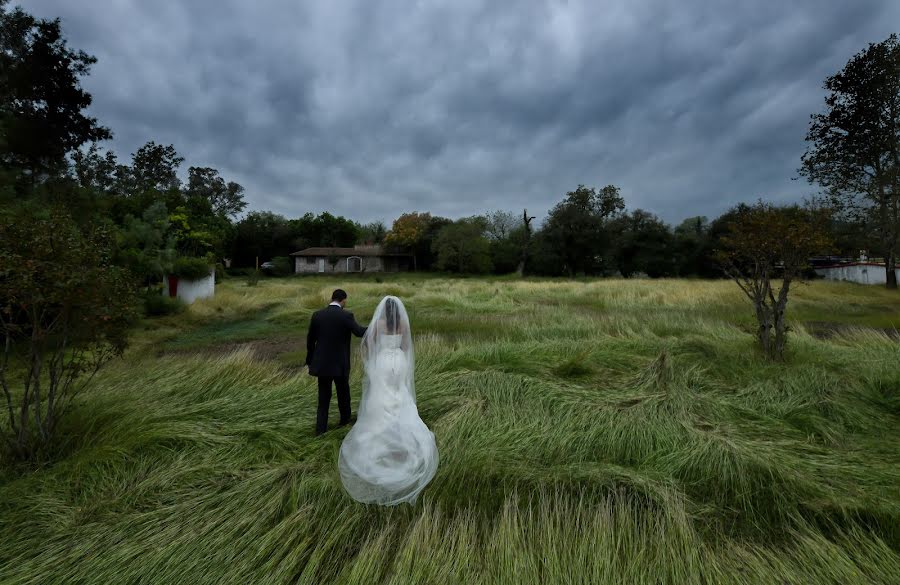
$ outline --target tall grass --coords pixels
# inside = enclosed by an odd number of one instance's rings
[[[383,281],[306,278],[220,285],[215,299],[194,304],[185,314],[147,322],[126,359],[103,372],[66,424],[74,444],[52,464],[34,470],[0,466],[0,583],[797,583],[896,583],[900,556],[900,347],[889,330],[900,324],[900,299],[881,289],[819,282],[797,290],[787,364],[769,364],[754,350],[750,310],[728,282],[451,280],[409,275]],[[420,414],[437,436],[442,466],[416,506],[389,509],[359,505],[344,495],[335,465],[344,428],[314,439],[315,383],[285,360],[263,360],[254,343],[303,340],[307,318],[339,284],[347,289],[358,319],[365,322],[383,294],[399,294],[410,309],[417,350],[417,390]],[[813,335],[823,322],[841,325],[827,336]],[[359,396],[359,371],[351,379],[355,401]]]

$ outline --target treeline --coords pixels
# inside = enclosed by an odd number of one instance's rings
[[[251,267],[258,261],[277,261],[293,252],[311,246],[349,247],[358,244],[379,244],[391,251],[402,251],[413,255],[415,270],[473,274],[498,274],[521,273],[542,276],[704,277],[715,278],[726,276],[716,253],[734,223],[751,205],[741,204],[711,220],[704,216],[689,217],[674,227],[644,209],[627,210],[618,188],[610,185],[600,189],[579,186],[564,197],[539,224],[525,209],[519,212],[501,210],[455,220],[422,212],[403,213],[388,228],[383,221],[362,224],[326,213],[291,219],[269,212],[251,212],[237,223],[233,251],[234,265]],[[828,227],[830,245],[818,253],[852,256],[874,244],[866,231],[856,224],[832,218]]]

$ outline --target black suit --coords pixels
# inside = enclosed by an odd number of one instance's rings
[[[332,383],[336,386],[341,424],[348,424],[351,415],[349,386],[351,334],[362,337],[367,329],[355,321],[353,314],[336,305],[330,305],[312,315],[307,340],[307,351],[306,364],[309,368],[310,375],[318,377],[318,407],[316,425],[317,435],[327,431],[328,414],[332,391]]]

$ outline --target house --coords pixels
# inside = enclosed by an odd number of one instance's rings
[[[291,254],[294,259],[294,269],[297,274],[336,272],[344,273],[359,272],[396,272],[409,270],[412,257],[407,254],[387,252],[381,246],[358,245],[352,248],[326,247],[311,247]]]
[[[815,272],[820,276],[828,280],[836,280],[853,282],[861,284],[878,285],[884,285],[886,282],[886,271],[884,263],[871,262],[863,260],[856,262],[848,262],[832,265],[814,266]],[[895,268],[899,280],[900,278],[900,267]]]

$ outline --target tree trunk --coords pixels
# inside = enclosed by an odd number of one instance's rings
[[[774,325],[775,333],[774,344],[770,358],[779,361],[783,361],[787,336],[786,307],[790,285],[790,281],[786,281],[782,286],[780,293],[773,309],[774,315]]]
[[[896,290],[898,287],[896,272],[896,254],[893,249],[892,249],[887,252],[885,260],[886,280],[886,289]]]
[[[757,336],[760,347],[763,352],[767,357],[771,357],[772,346],[771,331],[772,325],[769,313],[765,304],[765,300],[755,300],[756,315],[758,324]]]

